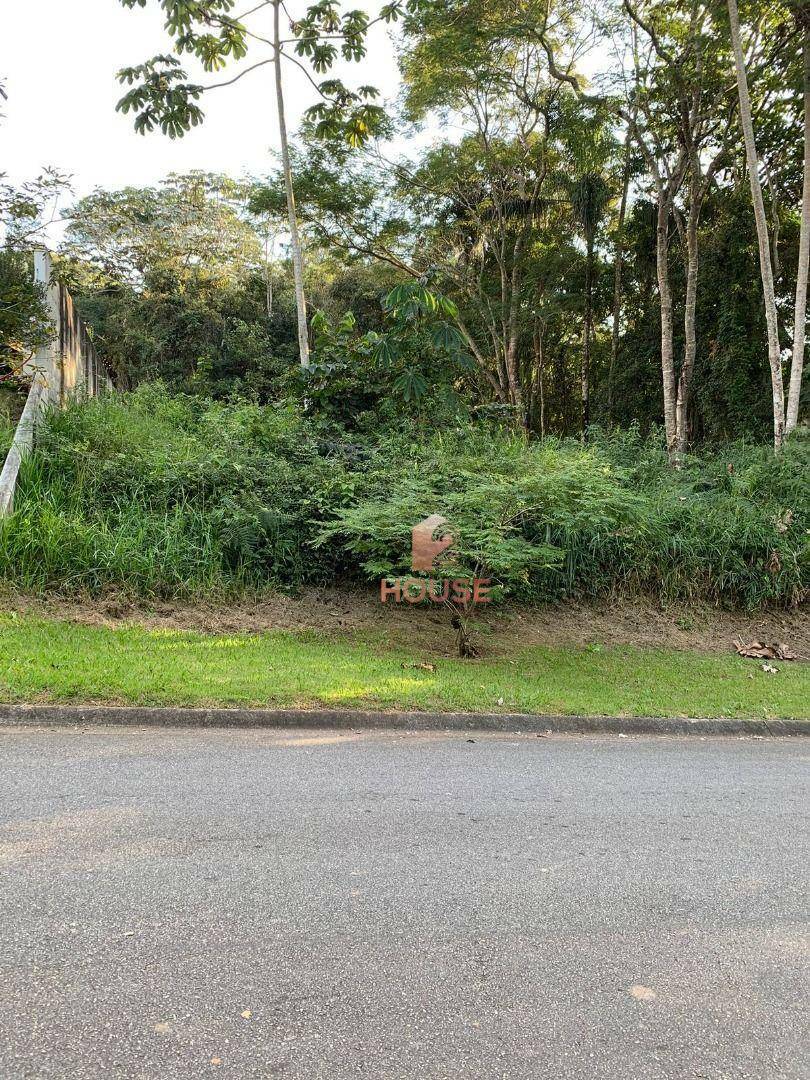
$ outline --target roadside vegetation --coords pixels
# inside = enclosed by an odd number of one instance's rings
[[[122,71],[120,109],[139,132],[178,138],[203,121],[209,94],[273,62],[280,159],[252,178],[195,172],[72,198],[66,178],[53,169],[21,186],[0,175],[0,455],[7,449],[37,354],[50,337],[43,290],[32,282],[33,251],[57,208],[64,227],[54,262],[115,382],[116,393],[44,416],[16,491],[14,513],[0,523],[0,589],[97,606],[246,602],[327,585],[378,596],[380,579],[411,575],[411,528],[432,514],[443,517],[454,540],[436,568],[441,576],[490,578],[493,601],[525,606],[600,600],[790,613],[797,637],[810,583],[810,446],[805,358],[810,221],[810,20],[795,1],[611,0],[589,7],[559,0],[394,0],[366,14],[324,0],[291,17],[279,0],[259,4],[236,18],[231,0],[121,0],[126,8],[160,6],[166,21],[152,58]],[[6,693],[134,700],[315,702],[339,700],[415,706],[547,708],[555,710],[796,714],[806,685],[799,664],[775,678],[756,663],[653,652],[518,650],[510,657],[476,659],[466,611],[427,605],[482,677],[480,685],[447,659],[436,672],[406,669],[409,653],[379,652],[372,638],[276,636],[227,640],[81,630],[36,621],[3,623]],[[402,85],[396,101],[384,102],[358,78],[381,23],[390,26]],[[294,132],[284,122],[289,62],[306,71],[319,96]],[[77,670],[50,656],[77,649]]]
[[[212,597],[341,580],[368,581],[409,572],[411,526],[433,512],[445,515],[455,539],[442,573],[491,577],[500,595],[535,603],[616,593],[665,599],[692,598],[748,607],[764,604],[795,605],[803,599],[810,581],[810,441],[796,437],[777,458],[767,448],[736,442],[685,456],[679,470],[671,469],[660,433],[643,438],[636,427],[609,435],[593,430],[587,445],[576,439],[530,440],[496,421],[472,423],[461,414],[414,416],[395,425],[346,428],[293,402],[277,405],[218,402],[145,384],[130,393],[73,405],[48,417],[22,473],[14,515],[0,524],[0,574],[8,587],[94,596],[111,587],[143,597]]]
[[[780,664],[776,675],[738,657],[713,657],[673,651],[604,647],[566,648],[530,647],[488,660],[427,659],[419,650],[389,647],[381,634],[342,635],[278,632],[259,635],[212,635],[131,627],[112,629],[0,614],[0,700],[27,702],[98,702],[147,705],[305,707],[309,706],[572,714],[774,718],[810,717],[810,664]]]

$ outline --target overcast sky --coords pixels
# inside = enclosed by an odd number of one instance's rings
[[[277,148],[277,129],[271,67],[260,69],[233,86],[205,96],[206,122],[181,140],[173,141],[159,134],[139,136],[132,131],[132,117],[115,113],[115,105],[123,92],[115,78],[116,71],[170,49],[158,0],[148,0],[147,9],[126,10],[118,0],[0,0],[0,76],[5,79],[8,96],[0,126],[0,170],[16,181],[32,177],[48,164],[72,174],[77,194],[83,194],[98,185],[110,188],[149,184],[168,173],[202,169],[235,175],[264,173],[272,163],[271,151]],[[395,94],[399,83],[388,29],[374,28],[367,59],[360,65],[348,65],[340,74],[348,81],[376,85],[386,97]],[[288,126],[294,131],[304,109],[315,102],[316,95],[303,76],[288,64],[287,81]],[[189,58],[183,59],[196,81],[217,81],[225,76],[200,76]],[[288,6],[294,16],[304,12],[306,1],[293,0]],[[375,14],[381,0],[370,0],[365,9]]]

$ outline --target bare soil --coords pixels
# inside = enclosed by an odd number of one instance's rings
[[[350,636],[371,634],[388,644],[448,655],[455,655],[455,633],[450,624],[451,614],[442,607],[381,603],[374,589],[310,588],[293,597],[282,593],[236,602],[143,602],[115,594],[92,600],[6,595],[0,601],[0,609],[104,627],[136,626],[215,633],[258,633],[271,630],[314,631]],[[483,654],[500,655],[528,645],[577,646],[600,644],[607,646],[626,645],[717,653],[732,652],[736,640],[786,643],[801,659],[810,659],[810,620],[807,610],[728,611],[704,605],[686,604],[663,607],[637,600],[614,599],[596,602],[566,602],[554,606],[532,607],[509,604],[480,608],[468,624]]]

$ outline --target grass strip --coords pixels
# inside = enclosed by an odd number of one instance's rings
[[[535,646],[505,656],[469,661],[426,657],[412,650],[386,647],[377,636],[278,631],[257,635],[215,635],[131,626],[110,629],[7,613],[0,615],[0,698],[7,702],[93,703],[196,706],[341,707],[640,716],[763,718],[810,718],[810,664],[777,663],[778,674],[765,673],[759,663],[734,656],[711,656],[678,651],[621,647],[554,648]]]

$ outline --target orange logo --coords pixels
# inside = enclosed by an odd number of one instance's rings
[[[411,566],[413,571],[428,573],[433,570],[436,558],[452,544],[453,538],[451,534],[446,533],[438,539],[434,538],[436,531],[442,526],[447,524],[446,519],[437,514],[433,514],[423,520],[412,528],[412,555]]]
[[[470,604],[486,603],[490,601],[490,579],[472,578],[436,579],[428,577],[408,578],[383,578],[380,583],[380,597],[383,603],[392,598],[397,604],[405,601],[411,604],[421,603],[427,600],[436,603],[451,603],[465,608]],[[411,566],[414,573],[429,574],[435,570],[435,563],[439,556],[451,546],[455,538],[443,528],[447,523],[446,519],[435,513],[412,527],[412,551]]]

